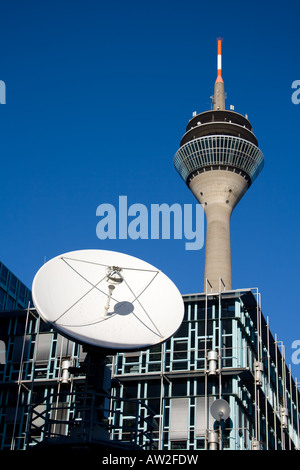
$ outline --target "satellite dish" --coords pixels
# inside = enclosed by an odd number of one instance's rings
[[[212,404],[210,408],[211,415],[218,421],[225,420],[229,417],[230,413],[230,407],[227,401],[223,399],[216,399]]]
[[[146,262],[132,256],[116,252],[100,250],[81,250],[63,254],[52,259],[42,266],[35,276],[32,287],[32,295],[34,306],[43,320],[50,324],[62,334],[83,344],[116,351],[143,349],[165,341],[176,332],[183,320],[184,306],[181,294],[172,281],[162,272]]]

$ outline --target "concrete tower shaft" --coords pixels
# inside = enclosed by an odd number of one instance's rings
[[[214,291],[219,291],[222,282],[227,290],[232,290],[231,257],[230,230],[230,219],[233,210],[263,168],[264,158],[260,150],[251,125],[247,118],[233,111],[225,110],[225,99],[224,84],[221,72],[221,40],[218,38],[218,75],[215,84],[215,92],[213,109],[194,116],[187,125],[186,132],[181,140],[179,150],[175,153],[174,164],[176,169],[196,198],[204,207],[207,223],[204,282],[204,291],[208,280]]]
[[[208,280],[216,292],[220,289],[220,278],[229,291],[232,287],[231,262],[230,220],[233,209],[248,189],[248,184],[246,179],[238,173],[231,172],[227,172],[223,170],[214,170],[201,173],[191,180],[189,187],[196,198],[203,206],[205,211],[207,224],[206,233],[205,267],[204,278]]]

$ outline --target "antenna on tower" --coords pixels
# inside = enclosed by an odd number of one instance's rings
[[[214,104],[213,109],[216,110],[225,110],[225,97],[224,82],[222,76],[222,43],[223,39],[221,38],[217,38],[217,77],[215,82],[214,91]]]
[[[217,38],[217,77],[216,81],[219,82],[223,82],[222,75],[222,44],[223,38]]]

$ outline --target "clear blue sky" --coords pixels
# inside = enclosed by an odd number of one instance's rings
[[[271,330],[285,343],[287,363],[291,361],[291,343],[300,338],[298,293],[300,286],[299,234],[300,106],[291,102],[291,83],[300,78],[299,21],[300,2],[186,1],[120,1],[108,2],[91,0],[29,1],[2,0],[0,6],[0,78],[7,86],[7,105],[0,105],[0,193],[0,258],[29,288],[36,272],[46,259],[71,250],[94,248],[121,251],[141,258],[160,268],[175,282],[182,293],[200,292],[203,288],[204,251],[186,251],[184,240],[99,240],[96,235],[96,208],[103,203],[117,204],[119,195],[127,195],[129,205],[137,202],[149,206],[154,203],[191,204],[194,198],[173,168],[173,158],[192,113],[209,109],[216,73],[216,37],[223,37],[223,74],[227,95],[227,107],[233,103],[237,112],[248,115],[265,157],[265,168],[233,213],[231,226],[232,244],[233,288],[258,287],[262,295],[262,307],[265,317],[269,317]],[[300,377],[300,365],[292,365],[293,375]]]

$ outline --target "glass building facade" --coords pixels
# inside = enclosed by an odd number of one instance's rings
[[[31,291],[0,261],[0,311],[17,309],[18,308],[26,308],[31,301]]]
[[[246,291],[225,291],[217,295],[202,294],[183,296],[185,303],[185,317],[182,325],[175,335],[164,344],[138,353],[120,354],[113,359],[113,376],[119,379],[122,385],[119,390],[121,395],[144,399],[155,412],[156,426],[154,440],[158,449],[209,449],[209,433],[217,431],[218,448],[235,450],[258,449],[293,449],[299,447],[299,391],[285,362],[280,342],[273,337],[257,302],[258,292]],[[215,399],[225,399],[230,407],[230,416],[222,425],[222,431],[210,412],[210,408]]]
[[[164,343],[145,350],[117,354],[107,357],[108,386],[103,415],[107,424],[107,438],[115,443],[134,442],[141,447],[165,450],[173,449],[203,450],[212,448],[212,441],[218,449],[243,450],[247,449],[286,450],[299,448],[299,395],[297,384],[285,362],[283,346],[272,334],[260,308],[258,291],[246,290],[183,296],[185,307],[184,321],[174,336]],[[86,384],[86,352],[82,346],[60,335],[41,320],[33,307],[0,313],[0,339],[5,345],[5,354],[0,365],[0,449],[27,449],[52,437],[82,436],[83,423],[93,423],[91,415],[83,415],[83,396],[85,405],[90,399]],[[225,400],[231,409],[227,421],[216,421],[211,412],[211,404],[220,399]]]

